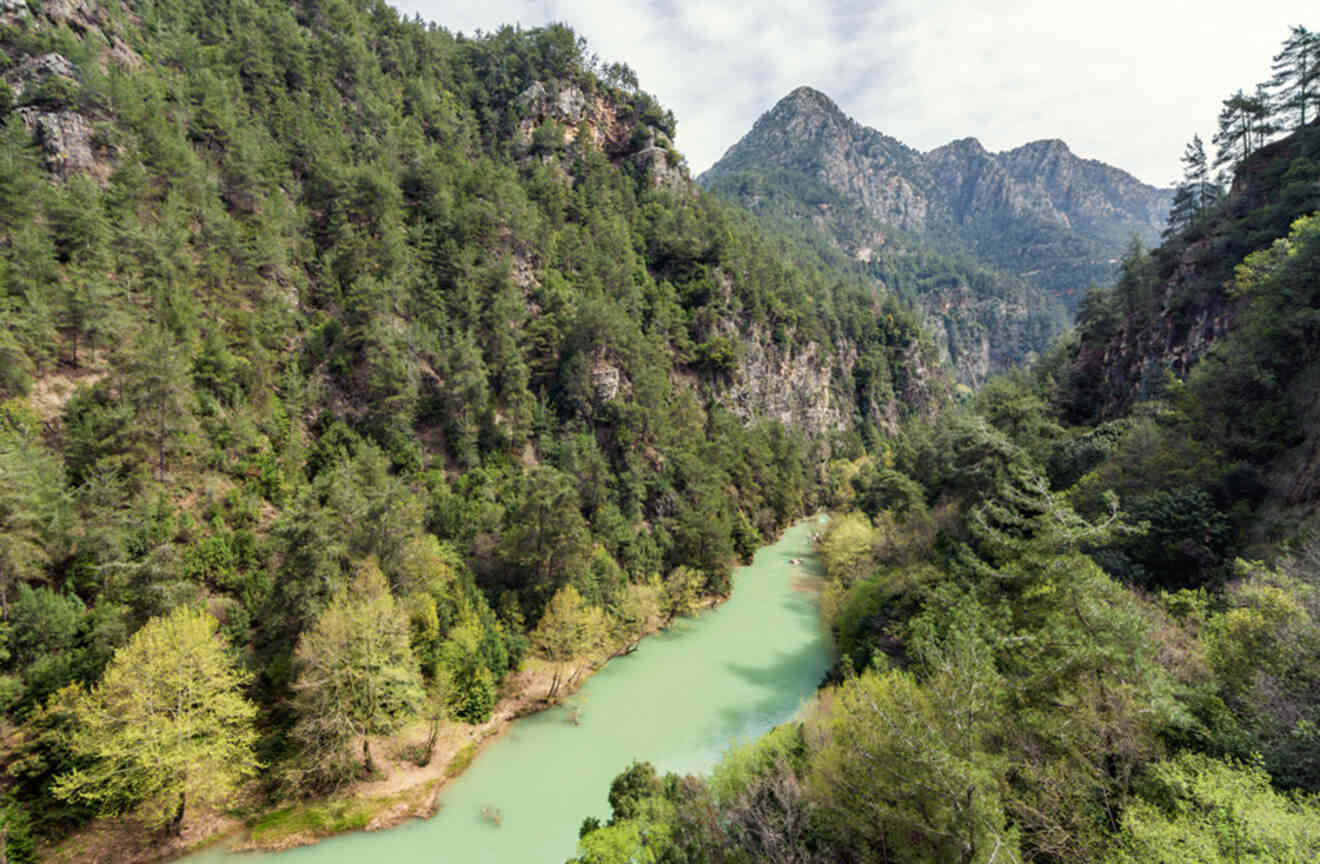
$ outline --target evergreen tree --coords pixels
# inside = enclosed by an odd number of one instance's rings
[[[177,341],[165,328],[146,330],[118,359],[118,396],[132,418],[126,431],[129,449],[139,448],[143,462],[154,461],[156,480],[163,480],[168,457],[181,450],[183,438],[194,429],[195,423],[191,408],[193,397],[189,351],[187,345]]]
[[[1296,117],[1295,128],[1300,128],[1320,113],[1320,34],[1312,32],[1302,26],[1294,26],[1280,53],[1273,58],[1273,76],[1268,85],[1273,91],[1272,105],[1275,113],[1285,118],[1291,115]]]
[[[1162,233],[1162,237],[1166,240],[1175,237],[1188,229],[1194,221],[1197,214],[1196,203],[1197,199],[1194,187],[1184,182],[1177,187],[1170,208],[1167,226]]]
[[[1193,139],[1187,146],[1181,160],[1184,166],[1184,183],[1192,187],[1195,209],[1198,216],[1218,200],[1219,192],[1210,175],[1210,168],[1200,135],[1194,135]]]
[[[1181,233],[1191,227],[1219,197],[1219,189],[1210,176],[1210,167],[1200,135],[1194,135],[1192,141],[1188,143],[1181,158],[1184,168],[1182,181],[1177,187],[1170,211],[1168,226],[1163,234],[1166,239]]]
[[[1240,89],[1224,102],[1218,120],[1218,130],[1213,140],[1219,150],[1213,166],[1219,168],[1230,166],[1233,172],[1262,145],[1272,130],[1269,120],[1269,107],[1267,95],[1259,87],[1255,96],[1249,96]]]

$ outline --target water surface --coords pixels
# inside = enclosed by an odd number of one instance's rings
[[[217,849],[189,859],[189,864],[248,864],[324,864],[353,861],[443,864],[559,864],[576,853],[577,830],[585,816],[609,817],[608,782],[634,759],[651,761],[660,772],[697,773],[707,771],[734,742],[744,742],[789,719],[814,690],[829,664],[829,648],[817,615],[816,594],[802,584],[819,573],[808,536],[816,523],[805,521],[787,531],[780,541],[757,552],[752,565],[735,571],[733,597],[717,609],[677,622],[662,634],[646,639],[635,653],[612,661],[563,706],[515,722],[508,732],[479,755],[467,772],[441,792],[441,810],[432,818],[385,831],[346,835],[276,855],[227,856]],[[503,816],[499,827],[482,817],[483,808],[497,808]]]

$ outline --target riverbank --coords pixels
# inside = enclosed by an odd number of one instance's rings
[[[562,685],[554,700],[545,699],[554,673],[549,663],[530,656],[521,669],[508,675],[490,719],[482,724],[445,723],[427,766],[417,766],[414,757],[429,736],[426,722],[421,720],[393,735],[372,738],[377,776],[356,782],[328,797],[264,807],[254,789],[227,812],[200,812],[190,817],[181,835],[167,839],[145,832],[128,820],[100,819],[56,846],[38,850],[39,860],[67,864],[102,862],[117,864],[152,864],[176,860],[220,844],[234,852],[274,852],[310,845],[347,832],[383,830],[435,815],[439,795],[472,764],[486,748],[510,730],[516,720],[554,708],[579,691],[591,677],[606,667],[613,656],[594,659],[571,687]],[[729,598],[717,594],[699,598],[694,615],[715,608]],[[653,637],[674,622],[653,620],[644,628],[643,639]]]

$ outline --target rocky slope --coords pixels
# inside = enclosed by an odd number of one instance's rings
[[[972,137],[923,153],[847,117],[825,94],[802,86],[780,101],[698,181],[710,186],[723,175],[775,165],[804,173],[861,205],[881,223],[959,243],[1021,275],[1030,275],[1071,244],[1090,252],[1086,264],[1109,263],[1132,233],[1152,243],[1163,227],[1173,192],[1145,185],[1119,169],[1074,155],[1060,139],[1036,141],[1003,153],[989,153]],[[1060,290],[1086,286],[1076,275],[1042,281]],[[1044,247],[1024,250],[1013,241],[1015,234],[1037,239]],[[1012,235],[1001,245],[992,235],[997,231]]]
[[[1160,388],[1168,373],[1182,379],[1211,346],[1233,329],[1236,310],[1247,298],[1234,290],[1234,269],[1244,256],[1286,235],[1292,221],[1320,206],[1320,125],[1316,124],[1262,148],[1240,167],[1225,202],[1181,236],[1172,238],[1154,253],[1148,285],[1126,292],[1119,290],[1091,298],[1079,320],[1079,341],[1070,360],[1075,391],[1073,413],[1077,418],[1122,416],[1136,402]]]
[[[1089,283],[1111,281],[1121,252],[1134,234],[1151,244],[1163,225],[1172,192],[1147,186],[1119,169],[1073,155],[1060,140],[1037,141],[1003,153],[988,153],[975,138],[963,139],[924,153],[849,118],[824,94],[803,86],[781,100],[697,182],[765,216],[812,225],[875,276],[906,295],[921,309],[963,384],[976,386],[987,374],[1027,362],[1064,329]]]

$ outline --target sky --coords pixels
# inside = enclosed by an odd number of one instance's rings
[[[402,11],[468,35],[515,23],[527,28],[563,21],[584,37],[603,62],[624,61],[638,73],[641,86],[674,112],[678,121],[677,145],[695,175],[709,167],[782,97],[804,83],[828,94],[851,118],[924,151],[970,135],[995,152],[1043,138],[1062,138],[1077,155],[1113,164],[1154,185],[1172,185],[1181,175],[1180,155],[1193,134],[1200,133],[1209,150],[1222,100],[1240,88],[1250,92],[1269,77],[1271,61],[1294,24],[1320,29],[1315,0],[1257,0],[1248,4],[1206,0],[1107,0],[1101,4],[1056,0],[922,0],[723,3],[691,0],[388,0]]]

